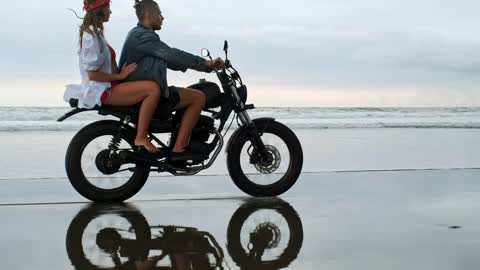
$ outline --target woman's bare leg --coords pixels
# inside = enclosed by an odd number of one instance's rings
[[[148,138],[148,130],[150,122],[155,111],[160,98],[160,91],[159,87],[155,82],[147,81],[138,81],[132,82],[121,83],[113,88],[111,95],[107,104],[115,106],[130,106],[142,102],[139,113],[139,119],[137,129],[137,133],[134,144],[138,146],[143,146],[150,152],[158,152],[159,150],[152,144]]]
[[[205,105],[206,98],[204,94],[200,91],[192,89],[186,88],[178,88],[178,92],[180,97],[180,100],[175,109],[176,110],[185,109],[181,122],[176,142],[174,147],[171,151],[178,153],[183,152],[185,147],[188,145],[192,130],[196,124]]]

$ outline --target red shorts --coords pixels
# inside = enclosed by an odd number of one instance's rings
[[[121,82],[116,81],[112,81],[111,83],[111,87],[103,92],[102,96],[101,97],[101,102],[103,105],[107,104],[111,95],[113,88],[119,84]]]

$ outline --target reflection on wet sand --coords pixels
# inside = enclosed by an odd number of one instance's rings
[[[208,232],[193,227],[171,226],[151,226],[138,208],[131,204],[91,204],[84,208],[73,218],[68,229],[66,243],[67,253],[72,264],[77,270],[94,269],[154,269],[158,270],[169,269],[183,270],[204,269],[230,269],[221,247],[215,238]],[[303,230],[300,217],[291,205],[280,199],[248,199],[232,214],[227,231],[226,247],[231,258],[240,269],[280,269],[288,267],[298,256],[303,242]]]

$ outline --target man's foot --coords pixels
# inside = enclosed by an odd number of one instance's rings
[[[149,152],[150,153],[158,153],[160,150],[153,145],[150,141],[151,140],[145,139],[135,139],[134,143],[136,147],[141,149],[142,148]]]

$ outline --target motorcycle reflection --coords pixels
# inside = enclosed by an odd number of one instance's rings
[[[169,269],[184,270],[230,269],[219,244],[209,232],[201,231],[197,228],[176,226],[150,226],[143,214],[131,204],[90,204],[79,212],[72,220],[67,232],[66,247],[70,261],[76,270],[115,269],[148,269],[163,270]],[[240,269],[279,269],[287,267],[299,254],[303,240],[303,232],[301,219],[292,206],[280,199],[251,199],[242,204],[231,217],[227,231],[227,249],[230,256]]]

